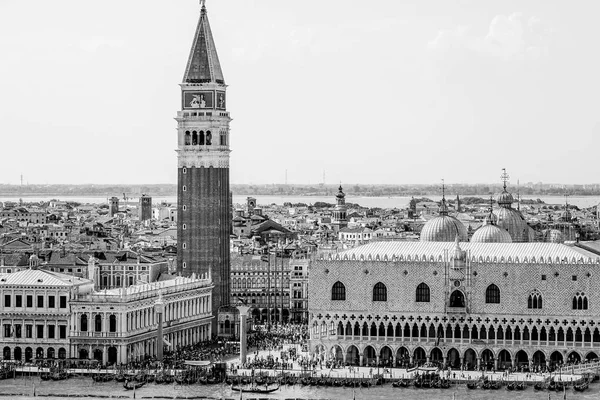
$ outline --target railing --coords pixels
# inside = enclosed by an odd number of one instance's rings
[[[209,145],[200,145],[188,144],[183,146],[186,151],[208,152],[217,151],[224,151],[229,150],[229,146],[221,145],[217,145],[213,144]]]
[[[565,366],[560,368],[560,373],[571,373],[575,374],[582,373],[588,371],[592,371],[597,373],[600,368],[600,361],[593,361],[585,363],[569,366]]]
[[[217,117],[224,117],[229,118],[229,112],[212,110],[210,111],[189,111],[177,111],[177,118],[207,119],[211,119]]]
[[[187,290],[203,288],[209,288],[213,286],[211,281],[207,280],[198,281],[170,286],[162,286],[158,283],[145,284],[150,286],[153,288],[139,292],[134,292],[136,287],[132,286],[126,289],[122,289],[124,294],[103,294],[99,293],[95,294],[81,294],[76,297],[75,301],[114,303],[123,303],[138,300],[157,297],[159,292],[164,296],[174,293],[181,293]]]

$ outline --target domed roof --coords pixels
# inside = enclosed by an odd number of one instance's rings
[[[421,230],[420,240],[426,242],[453,242],[458,235],[460,241],[468,241],[468,234],[464,225],[454,217],[446,215],[441,215],[428,221]]]
[[[570,222],[572,218],[572,216],[571,212],[567,209],[563,210],[560,215],[560,220],[563,221]]]
[[[497,198],[497,202],[500,207],[510,207],[514,201],[512,194],[507,192],[505,188],[502,193],[499,194]]]
[[[530,236],[529,231],[530,229],[520,212],[511,208],[506,208],[502,207],[493,211],[497,219],[497,226],[507,231],[510,235],[513,242],[529,242]]]
[[[511,243],[512,239],[508,231],[488,222],[475,231],[470,241],[474,243]]]

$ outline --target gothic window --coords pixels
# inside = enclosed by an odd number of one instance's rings
[[[577,292],[575,296],[573,298],[573,302],[572,302],[574,311],[575,310],[587,310],[588,308],[588,301],[587,297],[584,292]]]
[[[383,283],[379,282],[374,286],[373,291],[373,301],[387,301],[387,288]]]
[[[85,314],[81,315],[80,324],[80,329],[83,333],[84,332],[88,330],[88,321],[87,316],[88,315]]]
[[[190,140],[190,131],[186,131],[185,133],[184,140],[184,144],[186,145],[190,145],[191,141]]]
[[[226,134],[225,132],[221,132],[220,135],[220,144],[221,146],[225,146],[227,145],[226,142]]]
[[[450,299],[450,307],[465,307],[465,300],[464,295],[460,290],[456,290],[451,294]]]
[[[206,134],[206,145],[211,145],[212,143],[212,135],[210,131],[207,131]]]
[[[486,303],[491,304],[499,304],[500,302],[500,293],[499,288],[494,284],[492,284],[487,287],[486,292]]]
[[[424,283],[422,283],[417,286],[416,293],[416,302],[430,302],[430,290],[428,285]]]
[[[346,300],[346,292],[344,284],[338,281],[333,285],[331,293],[331,299],[334,300]]]
[[[542,296],[540,292],[536,290],[535,290],[529,295],[528,300],[528,308],[531,309],[541,309],[542,307]]]
[[[192,134],[192,145],[198,145],[198,136],[196,131],[193,131]]]
[[[204,131],[200,131],[199,134],[199,143],[200,145],[204,145],[205,144],[205,140]]]

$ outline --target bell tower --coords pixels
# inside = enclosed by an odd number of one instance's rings
[[[229,244],[230,236],[231,207],[229,175],[229,126],[231,119],[227,110],[226,86],[209,23],[205,5],[202,1],[199,20],[181,86],[181,111],[177,112],[178,206],[178,243],[177,272],[184,276],[210,274],[214,285],[212,304],[213,313],[216,317],[220,305],[229,305],[230,248]]]

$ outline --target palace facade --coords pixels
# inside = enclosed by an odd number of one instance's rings
[[[212,295],[213,285],[209,274],[197,278],[193,273],[191,277],[174,277],[163,271],[156,275],[150,270],[143,271],[151,281],[145,282],[125,280],[126,286],[118,285],[110,289],[97,283],[101,276],[102,267],[92,257],[84,269],[85,277],[39,269],[39,260],[35,255],[30,257],[29,268],[16,272],[0,274],[0,335],[2,342],[2,360],[15,360],[28,362],[48,358],[67,358],[94,359],[105,364],[124,363],[157,355],[159,344],[171,349],[211,338],[214,318],[212,312]],[[158,327],[158,312],[162,312],[162,333]],[[140,272],[132,268],[131,274]]]
[[[390,365],[397,366],[432,361],[448,366],[486,367],[499,369],[519,365],[554,365],[572,361],[597,358],[600,353],[600,316],[597,311],[600,301],[600,261],[596,256],[581,249],[557,243],[461,243],[457,242],[374,242],[313,261],[309,288],[310,334],[310,349],[324,359],[333,358],[352,365]]]
[[[157,355],[157,345],[158,317],[154,306],[160,297],[164,303],[163,324],[163,342],[171,351],[180,346],[192,344],[211,338],[212,308],[212,282],[208,279],[178,277],[173,279],[109,290],[102,290],[91,293],[77,294],[71,301],[70,332],[70,354],[74,357],[82,359],[95,359],[110,364],[134,361]]]

